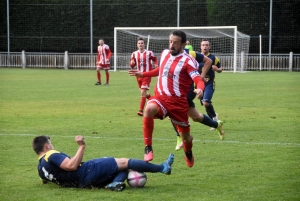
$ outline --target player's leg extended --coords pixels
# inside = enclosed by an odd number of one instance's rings
[[[217,121],[210,118],[204,114],[199,113],[196,108],[190,107],[189,110],[189,117],[190,117],[194,120],[192,121],[198,122],[212,128],[216,129],[217,133],[218,133],[221,140],[223,140],[225,136],[225,133],[223,129],[223,121],[219,120],[217,120]]]
[[[137,114],[141,116],[143,116],[143,111],[146,103],[147,95],[148,95],[147,92],[150,88],[149,86],[151,81],[151,78],[142,78],[137,82],[139,82],[140,90],[141,93],[140,106],[139,112]]]
[[[205,108],[208,115],[210,117],[215,120],[219,120],[215,118],[217,117],[215,116],[217,116],[211,101],[213,96],[214,90],[214,82],[210,82],[205,85],[204,95],[203,93],[202,103]]]
[[[146,101],[146,97],[147,89],[145,88],[141,88],[141,92],[140,107],[140,111],[143,111],[145,106]]]
[[[190,107],[189,110],[189,116],[194,122],[198,122],[207,126],[217,128],[218,126],[218,122],[213,120],[204,114],[199,113],[196,108],[192,107]]]
[[[183,142],[183,146],[185,154],[185,158],[186,164],[188,167],[192,167],[194,164],[194,157],[192,151],[193,142],[192,144],[193,139],[191,135],[190,134],[190,127],[183,127],[178,125],[179,131],[179,132],[183,134],[181,134]]]
[[[144,160],[147,161],[147,162],[152,160],[153,158],[152,140],[152,136],[154,128],[154,117],[159,113],[159,109],[157,104],[153,102],[149,102],[146,107],[145,110],[143,120],[143,127],[144,143],[145,147],[144,156]]]
[[[101,85],[101,78],[100,67],[97,66],[96,73],[97,77],[97,81],[95,85]]]
[[[174,161],[174,154],[171,153],[168,157],[163,163],[159,164],[154,164],[146,162],[141,160],[133,159],[129,159],[128,164],[128,169],[131,169],[140,172],[149,172],[156,173],[160,172],[166,174],[171,174],[171,167]]]
[[[105,71],[106,77],[106,84],[104,85],[108,85],[109,84],[109,80],[110,74],[109,76],[109,71],[108,70],[110,69],[106,69]]]
[[[195,107],[195,105],[193,101],[194,97],[195,99],[196,94],[194,92],[194,84],[191,84],[189,94],[188,92],[187,97],[189,108],[194,107]],[[181,149],[183,146],[182,139],[180,133],[179,134],[178,129],[176,125],[171,121],[174,129],[176,131],[177,137],[177,141],[175,149],[176,151]]]
[[[173,99],[174,103],[170,105],[168,109],[168,113],[172,121],[177,127],[180,134],[182,138],[184,151],[185,151],[185,157],[186,165],[191,168],[194,164],[194,158],[192,152],[192,137],[190,134],[190,125],[188,119],[189,119],[188,114],[189,106],[187,100],[184,98],[180,98],[176,99]]]
[[[131,159],[125,158],[115,158],[116,161],[118,166],[118,170],[121,171],[130,169],[135,171],[142,172],[151,172],[155,173],[159,172],[167,174],[170,174],[171,172],[171,167],[174,161],[174,154],[170,153],[168,157],[163,163],[159,164],[155,164],[146,162],[142,160],[135,159],[129,158]]]

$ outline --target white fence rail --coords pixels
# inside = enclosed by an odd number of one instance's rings
[[[0,67],[23,68],[44,68],[79,69],[96,69],[96,61],[97,55],[96,53],[92,54],[88,53],[87,54],[79,53],[42,53],[26,52],[22,51],[24,52],[0,53]],[[270,58],[268,54],[258,55],[260,54],[249,54],[246,56],[239,57],[238,59],[242,59],[241,66],[237,66],[237,71],[255,71],[259,70],[266,71],[300,71],[300,54],[293,54],[292,52],[288,54],[272,54]],[[225,71],[233,71],[233,56],[229,55],[217,55],[221,62],[222,66]],[[117,67],[117,70],[126,70],[130,69],[129,65],[129,61],[130,53],[129,55],[119,56],[118,59],[123,59],[126,65]],[[114,60],[112,56],[111,61],[111,67]]]

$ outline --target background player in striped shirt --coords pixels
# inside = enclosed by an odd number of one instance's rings
[[[184,51],[184,48],[186,44],[186,35],[183,31],[175,30],[169,35],[169,50],[164,50],[161,54],[160,67],[148,72],[141,72],[137,70],[130,70],[129,73],[131,76],[144,77],[151,77],[158,76],[156,86],[154,91],[155,95],[150,98],[144,111],[143,124],[143,131],[145,148],[144,155],[144,161],[150,161],[153,159],[152,138],[154,127],[154,118],[164,119],[168,116],[173,123],[177,126],[178,130],[182,137],[183,141],[183,148],[185,152],[185,159],[187,167],[192,167],[194,164],[194,157],[192,151],[192,142],[193,138],[190,134],[190,127],[188,114],[189,106],[186,96],[190,89],[191,84],[194,82],[196,86],[195,93],[198,98],[202,97],[204,88],[204,84],[198,72],[198,62],[191,56]]]
[[[206,56],[212,60],[212,64],[205,76],[204,80],[205,84],[205,88],[203,96],[200,101],[200,102],[205,108],[207,113],[210,118],[216,121],[218,121],[218,115],[215,111],[211,101],[215,90],[215,72],[221,73],[222,72],[222,68],[220,63],[218,57],[217,57],[209,52],[211,47],[209,42],[207,39],[203,39],[200,46],[201,50],[201,53]],[[199,71],[201,75],[202,71],[202,70],[204,63],[199,63]],[[212,130],[216,129],[212,127],[211,130]],[[222,136],[219,137],[222,139]]]
[[[100,69],[104,69],[105,71],[106,77],[106,81],[105,85],[108,85],[109,83],[109,74],[108,70],[110,69],[110,58],[112,54],[112,53],[108,45],[106,44],[104,44],[104,39],[100,39],[99,42],[98,51],[97,62],[97,66],[96,70],[97,74],[97,80],[98,80],[95,85],[101,85],[101,76]]]
[[[154,68],[157,68],[158,64],[157,58],[154,56],[153,52],[145,49],[145,42],[144,38],[140,37],[138,37],[137,42],[137,46],[138,50],[132,53],[131,56],[130,63],[130,67],[133,68],[136,66],[139,71],[143,72],[147,72],[151,70],[152,70],[152,61],[154,65]],[[150,94],[146,92],[150,89],[151,77],[147,77],[143,78],[136,78],[137,80],[138,86],[140,90],[141,95],[139,112],[137,114],[141,116],[143,116],[143,112],[146,101],[146,98],[150,98]]]

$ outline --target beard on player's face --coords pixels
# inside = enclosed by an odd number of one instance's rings
[[[176,49],[178,48],[171,47],[169,50],[171,55],[174,56],[176,56],[182,52],[182,49],[180,48]]]

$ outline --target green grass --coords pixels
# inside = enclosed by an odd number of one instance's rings
[[[182,151],[175,152],[176,137],[172,127],[168,120],[155,120],[155,125],[153,145],[155,156],[153,163],[161,163],[172,152],[176,155],[171,176],[147,173],[148,181],[144,189],[126,188],[123,192],[119,193],[96,189],[61,188],[53,184],[42,185],[37,174],[37,157],[31,147],[31,140],[38,135],[50,135],[55,149],[74,155],[77,149],[74,137],[79,134],[85,136],[87,145],[84,160],[105,156],[143,158],[142,118],[136,115],[139,107],[139,92],[135,79],[124,72],[112,72],[110,86],[95,86],[95,70],[68,70],[14,69],[0,68],[0,200],[160,200],[198,200],[211,201],[220,200],[224,201],[241,200],[300,200],[300,104],[300,73],[274,72],[223,73],[217,75],[217,88],[213,100],[215,108],[224,123],[226,137],[224,141],[219,140],[217,133],[198,123],[191,122],[191,132],[194,137],[194,146],[195,164],[193,168],[186,168]],[[195,101],[199,111],[205,111],[198,101]],[[153,78],[151,92],[155,82]]]

